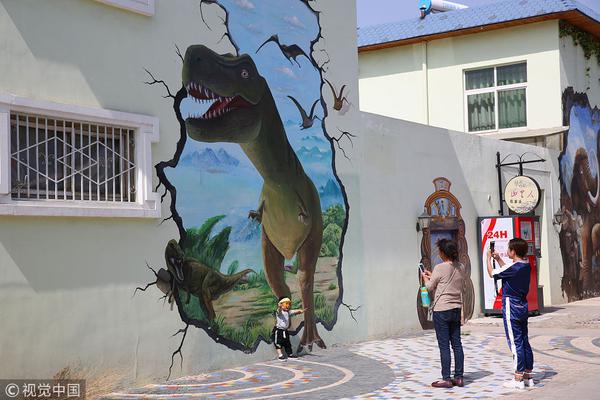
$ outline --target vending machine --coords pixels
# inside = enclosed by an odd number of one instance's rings
[[[539,217],[533,216],[501,216],[497,217],[487,217],[479,218],[478,223],[480,242],[480,252],[482,284],[483,312],[487,315],[497,314],[501,313],[501,302],[502,296],[500,280],[496,281],[487,274],[487,253],[490,246],[490,242],[494,242],[495,250],[506,264],[512,263],[507,254],[509,240],[516,237],[524,239],[528,244],[528,252],[527,257],[531,266],[530,288],[527,298],[530,313],[539,313],[540,309],[538,295],[538,259],[540,255],[540,232]]]

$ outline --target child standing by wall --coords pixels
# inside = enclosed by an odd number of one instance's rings
[[[512,264],[506,265],[497,252],[488,251],[487,264],[487,270],[490,277],[502,280],[502,311],[505,330],[509,347],[513,355],[514,367],[514,379],[504,386],[522,389],[527,385],[533,388],[534,384],[532,377],[533,363],[533,354],[528,337],[528,303],[526,297],[529,291],[531,267],[526,258],[528,247],[526,240],[515,238],[509,241],[508,250],[508,257],[514,260]],[[493,257],[501,267],[493,270],[491,261]]]
[[[277,311],[275,312],[276,324],[273,330],[273,341],[278,354],[279,360],[285,360],[287,355],[291,358],[297,358],[297,355],[293,354],[288,330],[290,326],[290,316],[301,314],[306,310],[290,310],[291,306],[291,300],[285,296],[279,299]],[[284,349],[286,354],[282,353]]]

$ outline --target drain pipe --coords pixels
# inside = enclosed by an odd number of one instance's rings
[[[428,72],[428,42],[424,40],[422,47],[422,70],[424,77],[424,85],[425,99],[424,103],[425,107],[425,124],[430,125],[429,108],[429,95]]]

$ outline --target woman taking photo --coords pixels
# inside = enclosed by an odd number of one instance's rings
[[[422,275],[429,293],[435,292],[435,296],[430,307],[433,311],[433,320],[440,352],[442,372],[442,379],[432,383],[432,387],[443,388],[450,388],[454,386],[464,387],[463,375],[464,367],[464,357],[460,335],[461,317],[463,278],[466,269],[458,260],[458,246],[453,240],[441,239],[436,244],[439,250],[439,256],[444,261],[433,268],[433,272],[425,271]],[[451,379],[451,359],[449,343],[452,346],[455,364],[454,379]]]

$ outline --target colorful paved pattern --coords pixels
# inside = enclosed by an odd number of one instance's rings
[[[504,388],[502,383],[511,378],[512,361],[504,336],[499,333],[479,333],[463,336],[463,344],[465,351],[465,387],[446,390],[430,388],[430,383],[439,378],[439,353],[433,332],[429,332],[420,336],[368,342],[353,346],[348,349],[337,348],[308,355],[296,360],[264,362],[245,367],[176,379],[163,384],[153,385],[108,395],[106,399],[269,399],[273,398],[298,399],[485,399],[514,394],[519,391]],[[535,377],[536,388],[527,390],[532,396],[551,382],[557,373],[550,365],[564,365],[565,362],[596,367],[600,365],[600,338],[584,336],[552,336],[538,335],[530,338],[534,351],[544,361],[536,363]],[[595,329],[588,333],[599,334]]]
[[[393,383],[371,394],[354,397],[358,399],[409,399],[416,398],[439,399],[478,399],[495,398],[502,395],[513,393],[515,391],[503,387],[503,383],[511,378],[512,362],[504,336],[496,335],[471,335],[461,337],[465,354],[465,388],[444,389],[431,388],[430,383],[440,378],[439,353],[434,333],[427,334],[408,340],[388,340],[366,343],[355,350],[357,354],[374,358],[390,366],[397,377]],[[549,366],[537,364],[534,378],[540,388],[555,374]],[[498,351],[493,349],[506,349],[506,351]]]
[[[161,385],[151,385],[121,393],[113,393],[103,398],[110,399],[228,399],[269,399],[273,398],[296,399],[331,399],[351,396],[357,393],[367,393],[392,382],[394,378],[392,371],[385,365],[372,359],[354,354],[346,350],[333,349],[317,354],[304,356],[300,359],[283,361],[279,360],[255,364],[251,366],[173,380]],[[360,388],[356,386],[360,381]]]

